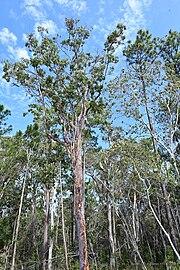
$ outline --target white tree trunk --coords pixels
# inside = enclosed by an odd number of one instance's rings
[[[166,236],[169,242],[169,243],[177,257],[178,261],[180,261],[180,255],[177,250],[170,236],[166,230],[165,229],[160,220],[155,212],[153,207],[151,201],[149,193],[149,191],[151,187],[151,186],[150,184],[148,188],[145,181],[146,180],[141,177],[139,172],[135,166],[135,171],[137,172],[139,179],[143,182],[146,189],[147,196],[148,200],[149,206],[153,214],[155,219]]]
[[[20,222],[21,215],[23,203],[25,188],[27,175],[28,173],[28,164],[25,171],[24,179],[23,179],[21,195],[18,214],[16,225],[15,233],[13,241],[14,243],[13,253],[12,260],[11,270],[14,270],[15,268],[15,261],[17,246],[17,241],[19,232]]]
[[[45,186],[44,188],[44,196],[45,204],[44,221],[44,229],[43,246],[42,263],[42,270],[46,270],[46,261],[48,249],[48,233],[49,217],[49,206],[50,192]]]
[[[58,181],[56,178],[54,186],[52,189],[50,212],[50,226],[51,234],[49,242],[49,246],[48,261],[48,270],[51,270],[52,268],[52,259],[54,243],[53,231],[55,226],[54,218],[56,210],[56,199],[58,183]]]

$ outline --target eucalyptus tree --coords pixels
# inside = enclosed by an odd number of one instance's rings
[[[154,37],[147,31],[139,30],[136,38],[134,42],[129,41],[123,52],[128,67],[122,70],[120,76],[109,86],[115,90],[119,98],[120,107],[120,112],[126,117],[132,120],[134,126],[128,132],[132,133],[132,136],[149,137],[151,138],[154,155],[157,161],[157,169],[160,173],[157,180],[164,196],[164,204],[169,226],[168,230],[178,255],[178,230],[173,217],[173,209],[168,191],[173,182],[177,188],[179,174],[177,152],[178,147],[179,117],[180,85],[178,68],[180,59],[179,56],[180,36],[178,32],[171,32],[163,38]]]
[[[82,143],[86,128],[103,120],[105,105],[103,98],[103,86],[107,73],[108,67],[113,63],[117,62],[117,58],[113,55],[116,47],[121,43],[124,38],[123,32],[124,28],[122,25],[118,25],[116,30],[108,36],[104,46],[104,52],[100,55],[98,54],[94,55],[86,51],[86,42],[90,35],[89,31],[83,27],[78,26],[78,20],[70,19],[66,19],[67,38],[63,40],[58,36],[51,38],[47,36],[47,31],[41,27],[37,28],[41,36],[40,40],[33,34],[29,35],[26,45],[30,53],[30,59],[23,59],[19,62],[13,63],[6,62],[4,65],[4,77],[8,81],[12,80],[16,85],[24,87],[29,95],[35,98],[37,102],[33,106],[32,110],[36,110],[43,115],[44,128],[48,137],[63,145],[66,149],[71,157],[74,182],[74,192],[77,230],[78,234],[79,251],[80,269],[89,269],[84,210],[84,187],[82,171]]]
[[[161,59],[163,59],[164,66],[163,67],[164,73],[163,80],[164,84],[164,88],[161,94],[161,98],[159,101],[159,119],[160,119],[159,123],[162,123],[163,127],[162,132],[167,135],[165,141],[162,145],[162,147],[166,152],[166,154],[170,162],[174,165],[176,173],[178,179],[180,175],[178,164],[179,162],[178,155],[180,127],[179,122],[180,124],[180,110],[179,106],[180,102],[180,74],[179,70],[180,62],[180,32],[170,31],[168,35],[161,39],[159,46]]]
[[[136,159],[135,148],[136,143],[132,141],[121,140],[117,142],[115,137],[114,137],[110,147],[107,149],[99,151],[93,154],[93,160],[92,157],[92,153],[88,154],[89,161],[87,166],[88,170],[87,172],[94,182],[94,186],[99,203],[99,210],[105,213],[99,225],[106,228],[107,232],[103,232],[101,228],[102,233],[101,238],[108,242],[109,246],[109,265],[110,269],[119,269],[119,267],[125,267],[127,263],[126,259],[136,264],[140,259],[143,269],[147,269],[143,259],[143,252],[141,251],[140,238],[142,241],[142,236],[140,232],[140,212],[143,213],[139,203],[140,196],[138,192],[142,186],[139,182],[134,172],[131,158]],[[100,206],[104,209],[100,210]],[[134,256],[135,261],[132,260]],[[104,250],[103,245],[102,248]]]
[[[19,132],[14,136],[5,138],[1,146],[0,156],[2,157],[2,166],[0,170],[0,175],[3,180],[1,195],[1,209],[2,217],[0,223],[4,237],[2,235],[2,251],[6,249],[6,263],[5,270],[10,264],[12,269],[21,265],[26,268],[32,265],[35,267],[41,265],[43,270],[46,266],[46,261],[48,261],[48,269],[52,269],[52,258],[56,253],[55,248],[53,251],[55,225],[53,225],[54,220],[59,219],[57,211],[58,206],[57,183],[59,180],[59,170],[58,165],[61,160],[63,171],[70,167],[64,161],[65,154],[61,147],[56,143],[51,142],[47,143],[47,139],[39,124],[35,120],[35,123],[28,126],[24,133]],[[8,222],[8,226],[4,225]],[[63,178],[64,180],[64,171]]]
[[[0,155],[2,159],[0,163],[0,175],[2,183],[1,198],[1,222],[8,221],[7,231],[9,231],[9,235],[7,243],[5,242],[3,249],[6,250],[6,265],[11,263],[11,268],[14,269],[16,256],[18,235],[19,235],[20,222],[22,214],[23,202],[25,192],[25,188],[27,180],[28,170],[28,156],[25,148],[22,142],[22,133],[18,132],[15,136],[1,138],[1,146]],[[12,263],[8,260],[12,257]],[[2,231],[6,230],[5,226]]]
[[[25,132],[24,136],[26,143],[30,148],[33,156],[30,170],[31,172],[32,184],[30,185],[31,189],[29,196],[32,200],[32,207],[33,213],[32,218],[36,220],[36,209],[38,206],[36,202],[40,199],[36,195],[38,190],[43,194],[44,210],[43,212],[44,216],[44,223],[43,230],[37,233],[42,234],[43,243],[41,248],[38,241],[39,250],[41,250],[40,257],[42,269],[46,269],[47,265],[49,270],[52,269],[53,262],[52,257],[55,253],[54,249],[55,239],[54,234],[55,226],[55,222],[58,218],[58,210],[59,205],[58,200],[58,185],[60,181],[61,175],[59,164],[61,164],[61,167],[65,170],[67,170],[68,166],[65,162],[65,153],[60,145],[50,139],[48,140],[44,131],[41,119],[34,119],[34,124],[28,126]],[[65,234],[64,229],[62,233],[65,240]],[[64,220],[61,222],[64,223]]]
[[[174,139],[179,129],[179,108],[180,94],[179,90],[180,86],[178,67],[180,63],[179,55],[180,37],[180,33],[171,31],[168,35],[162,38],[154,37],[147,31],[139,30],[135,42],[128,41],[123,53],[128,67],[121,70],[120,76],[117,77],[115,83],[112,87],[115,87],[119,91],[121,113],[127,117],[135,120],[137,125],[136,126],[135,132],[145,136],[150,135],[153,144],[154,152],[157,153],[159,147],[165,152],[167,152],[177,174],[179,174],[176,164],[175,154],[177,143],[175,146]]]

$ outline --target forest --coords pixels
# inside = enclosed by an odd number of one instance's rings
[[[119,24],[108,36],[101,49],[95,50],[88,44],[92,31],[81,25],[78,19],[66,19],[65,24],[66,34],[50,36],[47,30],[38,26],[38,37],[33,33],[29,34],[28,39],[25,45],[29,53],[30,59],[23,58],[17,62],[3,61],[3,79],[21,91],[25,91],[30,100],[28,112],[24,112],[24,116],[28,113],[33,115],[33,120],[24,131],[18,131],[15,135],[11,135],[12,126],[8,125],[11,113],[4,105],[0,106],[0,269],[9,270],[31,269],[52,270],[140,270],[176,270],[180,269],[180,141],[180,33],[172,30],[163,37],[155,37],[146,30],[138,30],[135,40],[129,41],[126,37],[126,26]]]

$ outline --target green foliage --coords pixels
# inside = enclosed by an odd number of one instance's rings
[[[12,127],[10,126],[7,127],[6,125],[7,125],[6,121],[8,116],[12,115],[11,114],[9,110],[3,108],[5,107],[2,105],[0,105],[0,136],[5,134],[6,133],[11,131]]]
[[[116,30],[110,35],[106,39],[104,52],[100,55],[94,55],[89,52],[86,52],[86,48],[85,44],[90,35],[90,31],[79,25],[79,20],[70,19],[66,19],[65,24],[68,38],[62,40],[58,35],[52,38],[48,37],[47,32],[42,28],[37,29],[41,36],[40,42],[34,34],[30,34],[26,46],[32,54],[30,60],[22,58],[21,62],[9,63],[7,60],[4,65],[4,78],[8,81],[12,80],[15,85],[23,86],[31,96],[35,97],[39,105],[31,106],[30,110],[37,115],[40,111],[44,118],[44,123],[49,134],[54,137],[54,133],[58,134],[59,138],[62,138],[61,130],[67,143],[74,133],[73,128],[76,124],[83,125],[86,123],[86,127],[90,128],[94,125],[100,124],[105,116],[104,113],[106,106],[103,96],[105,94],[103,86],[109,66],[118,61],[117,57],[114,56],[115,48],[120,45],[124,38],[123,32],[125,28],[121,25],[118,25]]]

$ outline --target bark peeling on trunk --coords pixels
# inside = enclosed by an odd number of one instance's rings
[[[85,216],[84,211],[84,185],[83,172],[82,151],[82,145],[80,136],[78,136],[78,138],[74,144],[74,149],[72,158],[74,185],[74,201],[76,220],[77,230],[79,249],[79,256],[80,270],[89,270],[88,255],[87,239],[86,234]]]

